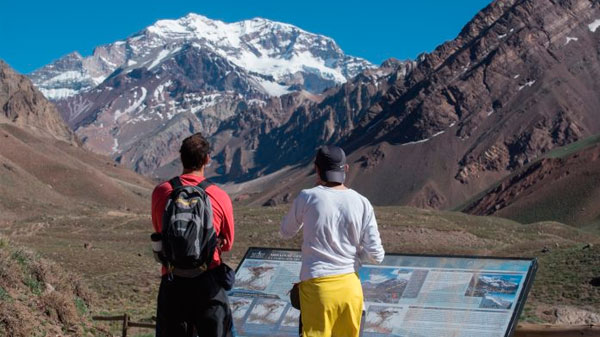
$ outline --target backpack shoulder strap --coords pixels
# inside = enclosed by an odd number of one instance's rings
[[[210,186],[214,185],[215,184],[211,181],[207,179],[205,179],[196,186],[202,189],[205,190]]]
[[[183,186],[183,185],[179,177],[177,176],[168,181],[171,186],[172,186],[173,190],[174,190]]]

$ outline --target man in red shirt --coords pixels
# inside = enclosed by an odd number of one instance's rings
[[[176,275],[168,275],[167,270],[163,265],[161,282],[157,302],[157,320],[156,337],[170,337],[189,336],[190,330],[195,326],[200,336],[213,336],[218,337],[230,335],[232,322],[228,299],[225,291],[218,282],[214,274],[221,263],[221,251],[230,251],[234,240],[234,226],[233,209],[230,197],[221,189],[215,185],[210,185],[204,189],[211,202],[213,214],[213,225],[219,242],[208,271],[194,277],[183,277]],[[183,185],[197,185],[204,181],[204,168],[210,161],[209,151],[211,145],[199,132],[183,140],[180,152],[183,169],[183,173],[179,178]],[[153,228],[156,233],[161,233],[162,229],[163,214],[173,188],[168,181],[162,183],[155,188],[152,195],[152,216]]]

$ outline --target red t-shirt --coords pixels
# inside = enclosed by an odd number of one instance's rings
[[[217,235],[222,241],[222,251],[230,251],[232,247],[234,239],[234,220],[232,203],[228,194],[216,185],[212,185],[205,189],[210,199],[213,211],[213,225]],[[162,219],[166,204],[173,189],[168,181],[160,184],[155,188],[152,194],[152,220],[154,231],[158,233],[162,232]],[[189,174],[179,176],[183,185],[197,185],[205,179],[206,177]],[[217,249],[214,254],[214,261],[209,268],[213,268],[217,266],[221,263],[220,251]],[[166,274],[166,268],[163,267],[162,274]]]

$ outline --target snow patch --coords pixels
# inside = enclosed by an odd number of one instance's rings
[[[497,36],[499,37],[497,38],[502,39],[504,38],[508,35],[506,34],[502,34]]]
[[[290,92],[288,86],[284,86],[274,82],[262,79],[257,79],[258,82],[262,87],[268,95],[273,96],[277,96],[277,97],[281,96]]]
[[[578,41],[578,38],[576,37],[566,37],[566,40],[565,45],[567,45],[572,41]]]
[[[153,94],[155,101],[161,101],[163,97],[163,95],[164,89],[172,84],[172,82],[173,81],[169,80],[166,82],[162,83],[159,85],[158,85]]]
[[[130,124],[135,124],[139,122],[144,122],[153,120],[153,118],[143,115],[142,115],[135,117],[135,118],[128,121],[127,122],[126,124],[132,123]]]
[[[431,137],[416,141],[405,143],[401,145],[403,146],[415,144],[424,143],[436,137],[445,133],[446,131],[447,130],[442,130],[432,135]],[[454,124],[454,123],[450,125],[451,128]]]
[[[470,66],[471,62],[469,61],[463,68],[463,73],[467,71],[468,71],[468,70]]]
[[[177,114],[185,112],[189,112],[193,114],[199,112],[208,108],[216,105],[221,102],[223,94],[219,93],[208,94],[190,93],[188,94],[184,94],[183,102],[168,101],[169,107],[165,117],[169,120]],[[165,116],[160,115],[160,119],[164,119]]]
[[[436,137],[445,133],[445,130],[441,131],[440,131],[432,135],[431,138],[432,138]]]
[[[425,139],[424,139],[416,141],[405,143],[401,145],[404,146],[416,144],[423,143],[428,141],[432,138],[427,138]]]
[[[219,94],[209,94],[211,95],[207,95],[201,96],[196,98],[195,101],[199,102],[200,104],[192,107],[191,112],[194,113],[201,111],[209,107],[214,106],[220,102],[218,99],[223,95]]]
[[[600,26],[600,19],[596,19],[595,21],[588,25],[588,27],[591,32],[595,32]]]
[[[181,46],[172,50],[164,49],[160,51],[156,57],[151,63],[148,67],[147,69],[150,70],[158,65],[165,59],[176,53],[181,50]]]
[[[262,100],[256,99],[251,99],[249,100],[248,101],[248,105],[253,105],[264,106],[268,103]]]
[[[126,109],[124,111],[118,110],[115,111],[114,116],[114,121],[116,122],[121,116],[130,114],[131,113],[137,110],[142,104],[146,98],[147,93],[147,89],[145,87],[141,87],[142,94],[139,100],[136,101]],[[135,94],[137,95],[137,90]]]
[[[114,138],[114,141],[112,149],[112,153],[114,153],[118,152],[119,148],[119,143],[117,138]]]
[[[54,84],[60,82],[73,82],[80,81],[88,79],[88,76],[86,76],[80,72],[78,71],[66,71],[43,82],[42,85],[49,85]]]
[[[91,78],[95,85],[97,85],[103,82],[106,78],[105,76],[100,76],[96,77],[91,77]]]
[[[118,65],[114,63],[101,56],[99,56],[99,59],[103,61],[105,63],[113,68],[116,68],[117,66]]]
[[[519,91],[520,91],[526,87],[531,87],[534,83],[535,85],[535,82],[537,81],[533,80],[531,81],[530,81],[519,87]]]
[[[65,98],[76,95],[78,91],[71,89],[64,88],[56,89],[49,89],[39,88],[40,92],[48,99],[51,100],[55,100]]]

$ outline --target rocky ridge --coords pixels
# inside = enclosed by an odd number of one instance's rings
[[[15,72],[4,62],[0,59],[0,107],[2,110],[0,114],[0,123],[9,123],[29,128],[42,135],[48,136],[71,142],[75,141],[75,137],[63,121],[55,107],[45,99],[43,95],[36,89],[28,78]]]
[[[509,173],[533,161],[550,150],[600,132],[600,125],[595,117],[599,105],[600,71],[599,43],[600,3],[588,0],[560,1],[497,0],[480,12],[463,29],[457,38],[440,46],[430,54],[422,54],[414,70],[391,86],[383,98],[376,103],[345,143],[349,150],[356,150],[355,159],[386,156],[368,167],[370,174],[391,170],[394,163],[403,163],[392,182],[397,197],[380,200],[385,203],[404,202],[423,207],[443,208],[458,204]],[[412,155],[415,150],[421,154],[418,159]],[[418,176],[413,175],[414,170],[421,172]]]
[[[598,188],[600,181],[599,171],[600,167],[600,148],[597,143],[598,136],[591,138],[551,152],[542,158],[526,166],[500,181],[494,186],[469,202],[461,210],[467,213],[478,215],[493,215],[506,217],[528,223],[536,221],[553,220],[576,226],[583,226],[595,222],[600,218],[600,214],[594,206],[600,198],[600,192]],[[590,141],[594,142],[590,145],[579,145]]]
[[[349,183],[378,204],[405,204],[429,208],[447,208],[459,205],[509,174],[536,160],[549,151],[600,132],[600,124],[595,116],[599,102],[600,56],[599,52],[600,2],[587,0],[561,1],[497,0],[477,14],[462,30],[456,39],[443,44],[430,53],[421,55],[406,76],[398,77],[380,97],[370,103],[352,129],[336,142],[346,149],[353,167],[348,177]],[[305,177],[309,170],[308,164],[304,174],[298,174],[289,184],[289,188],[268,192],[266,199],[282,200],[284,196],[310,184]],[[306,131],[325,125],[323,120],[315,119],[313,123],[305,120],[302,127]],[[311,132],[306,132],[297,138],[311,139]],[[342,124],[336,123],[334,130],[344,130]]]

